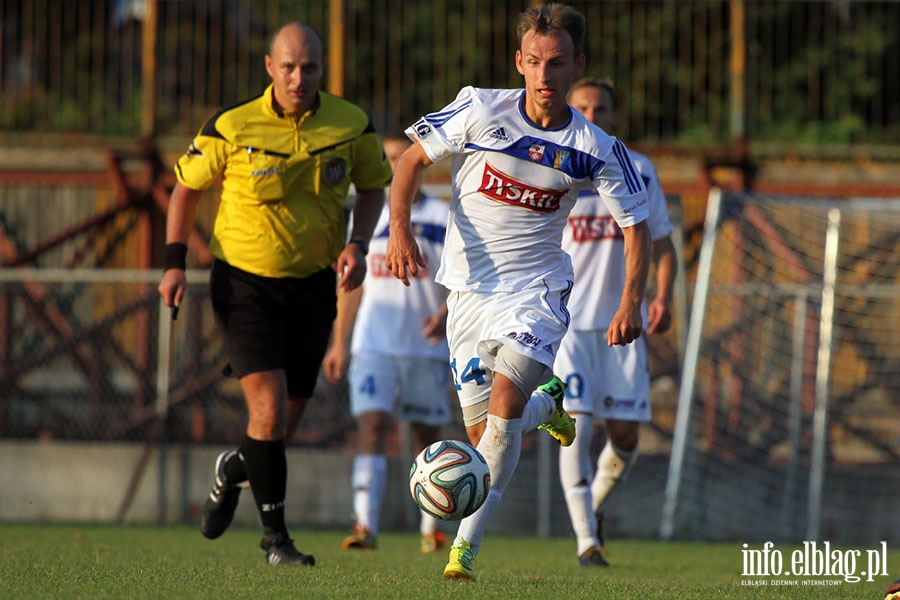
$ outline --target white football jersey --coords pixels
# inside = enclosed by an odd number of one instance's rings
[[[624,236],[607,207],[598,195],[592,192],[585,192],[579,197],[569,216],[563,236],[563,247],[571,257],[575,274],[575,284],[567,306],[572,317],[570,328],[581,330],[606,330],[620,304],[621,294],[625,281]],[[660,186],[656,170],[649,158],[637,152],[629,151],[630,156],[642,179],[649,196],[649,211],[648,224],[653,241],[669,236],[673,230],[664,194]]]
[[[449,210],[447,203],[437,198],[427,196],[412,206],[411,220],[417,243],[427,266],[420,269],[419,277],[410,278],[410,287],[405,286],[384,266],[389,229],[389,206],[384,206],[370,243],[367,259],[368,270],[363,286],[362,299],[355,323],[351,345],[351,353],[377,352],[394,356],[415,356],[448,360],[449,352],[446,338],[435,344],[422,337],[425,321],[440,309],[446,297],[446,290],[433,280],[444,245]]]
[[[647,219],[649,208],[643,184],[622,143],[588,122],[577,110],[570,109],[570,119],[565,125],[552,129],[541,128],[526,117],[522,103],[526,92],[522,89],[500,90],[465,87],[445,109],[422,117],[405,132],[420,144],[434,163],[452,154],[452,195],[447,237],[437,281],[455,291],[501,292],[516,291],[539,280],[572,281],[573,275],[570,258],[561,248],[562,232],[580,190],[595,189],[607,204],[607,208],[623,228]]]

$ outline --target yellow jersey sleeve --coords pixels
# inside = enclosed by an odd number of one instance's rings
[[[217,113],[207,121],[194,138],[186,152],[180,157],[175,166],[175,172],[177,180],[188,188],[199,190],[206,190],[224,170],[226,165],[230,145],[216,128],[217,119],[221,113]]]
[[[392,178],[392,173],[389,162],[384,154],[382,141],[370,124],[362,135],[354,141],[353,148],[354,157],[350,178],[357,190],[370,190],[387,188]]]

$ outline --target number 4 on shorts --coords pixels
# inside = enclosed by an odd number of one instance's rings
[[[485,382],[484,376],[486,371],[480,368],[480,362],[478,357],[472,357],[466,365],[460,378],[457,367],[457,361],[454,357],[450,363],[453,374],[454,384],[456,390],[461,390],[461,384],[473,381],[478,385],[483,385]]]

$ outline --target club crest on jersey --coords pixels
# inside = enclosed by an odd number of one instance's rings
[[[539,188],[522,183],[502,172],[485,162],[485,165],[479,192],[488,198],[503,203],[516,206],[543,213],[552,213],[559,209],[561,198],[567,193],[569,189],[556,190]]]
[[[542,160],[544,155],[545,149],[545,145],[541,144],[532,144],[528,150],[528,155],[531,160],[537,162]]]
[[[346,175],[347,171],[347,168],[345,159],[341,157],[335,157],[329,161],[325,167],[323,174],[327,183],[332,186],[336,185],[342,181]]]

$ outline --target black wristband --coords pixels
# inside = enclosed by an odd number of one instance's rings
[[[367,256],[369,249],[369,242],[365,240],[359,239],[351,239],[347,244],[356,244],[360,249],[363,255]]]
[[[171,243],[166,245],[165,249],[164,264],[164,271],[174,268],[177,269],[186,270],[186,264],[187,246],[183,243]]]

